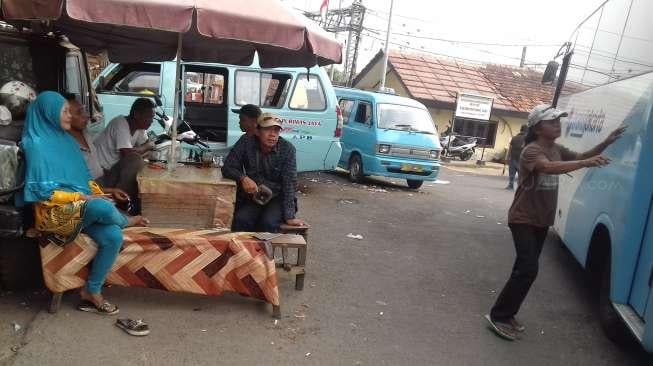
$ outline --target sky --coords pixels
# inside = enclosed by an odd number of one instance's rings
[[[410,52],[425,52],[437,57],[444,55],[480,62],[519,65],[523,45],[527,45],[526,64],[543,64],[552,59],[562,43],[568,40],[577,25],[605,0],[421,0],[395,0],[394,4],[390,43],[390,48]],[[390,0],[362,0],[367,10],[364,23],[365,30],[357,68],[361,70],[384,45]],[[294,8],[317,12],[323,0],[283,0]],[[504,46],[463,43],[458,41],[512,45]],[[337,8],[340,0],[330,0],[329,8]],[[342,0],[343,7],[348,6],[353,0]],[[341,35],[339,39],[343,42],[347,36]],[[433,40],[433,38],[444,39],[448,41]]]

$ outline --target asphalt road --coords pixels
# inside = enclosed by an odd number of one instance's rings
[[[283,318],[275,325],[269,306],[237,296],[211,298],[147,290],[112,287],[105,290],[105,296],[121,306],[121,316],[146,318],[153,332],[145,338],[130,337],[113,325],[114,319],[75,311],[76,294],[66,295],[60,312],[52,316],[45,311],[47,297],[38,291],[3,294],[0,299],[0,363],[15,365],[77,365],[84,364],[129,365],[250,365],[254,364],[295,365],[653,365],[653,361],[637,348],[620,349],[604,337],[594,311],[595,305],[581,271],[569,253],[551,237],[543,251],[540,274],[519,316],[528,329],[520,342],[506,342],[491,334],[482,320],[507,277],[515,254],[504,219],[512,196],[501,177],[487,177],[445,170],[440,178],[451,184],[428,184],[418,192],[404,188],[404,182],[370,180],[370,185],[350,185],[342,174],[314,174],[301,177],[300,214],[311,223],[305,290],[297,292],[289,278],[280,275]],[[363,240],[347,238],[348,233],[363,235]],[[22,327],[16,332],[12,327],[13,321]]]

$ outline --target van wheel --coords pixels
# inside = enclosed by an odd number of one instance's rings
[[[407,184],[409,188],[414,189],[418,189],[423,185],[423,181],[419,180],[415,180],[407,179]]]
[[[615,309],[610,299],[611,277],[611,265],[610,254],[605,261],[600,275],[599,308],[599,316],[602,327],[607,337],[617,344],[624,346],[632,346],[635,342],[634,337]]]
[[[364,175],[363,170],[363,166],[361,158],[358,154],[353,154],[350,159],[349,164],[349,177],[350,181],[357,183],[362,182]]]
[[[38,243],[34,240],[22,238],[8,239],[0,241],[0,288],[7,290],[16,290],[42,288],[44,285],[42,276],[42,272],[39,248]]]

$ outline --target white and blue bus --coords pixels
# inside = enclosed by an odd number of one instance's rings
[[[609,0],[604,3],[578,27],[568,44],[560,79],[567,80],[557,107],[569,112],[569,117],[563,121],[560,143],[579,152],[586,151],[605,139],[610,132],[621,126],[628,126],[624,136],[605,151],[604,155],[612,161],[610,165],[602,169],[581,170],[561,177],[555,229],[566,246],[590,275],[600,292],[600,317],[606,333],[611,339],[621,341],[634,335],[648,352],[653,352],[653,226],[653,30],[650,17],[653,13],[653,0]]]

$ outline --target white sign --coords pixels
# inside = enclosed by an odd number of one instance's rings
[[[486,121],[490,119],[493,103],[493,99],[494,98],[465,93],[458,93],[456,110],[455,115],[459,118],[466,118]]]

